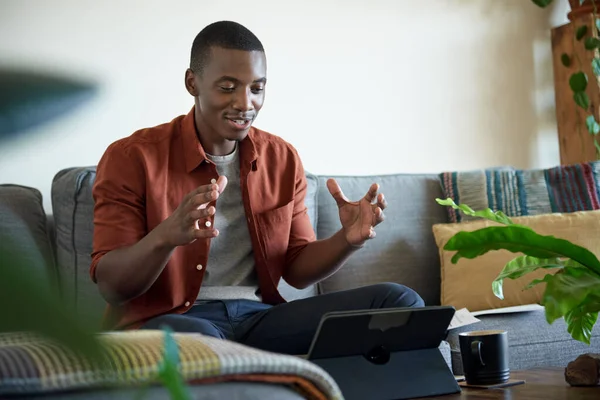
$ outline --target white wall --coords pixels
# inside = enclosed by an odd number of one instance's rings
[[[308,170],[322,174],[370,174],[404,172],[437,172],[450,169],[466,169],[509,164],[522,168],[553,166],[559,163],[555,116],[549,27],[566,21],[567,0],[560,0],[553,11],[540,10],[528,0],[309,0],[298,1],[268,0],[243,1],[155,0],[100,1],[82,0],[1,0],[0,5],[0,64],[33,67],[93,79],[99,86],[98,96],[72,113],[32,131],[19,140],[1,144],[0,153],[0,180],[39,187],[49,208],[50,180],[60,168],[96,164],[107,145],[139,128],[164,122],[191,109],[192,100],[182,84],[192,38],[204,25],[223,18],[238,21],[253,30],[263,42],[268,55],[268,85],[266,103],[255,125],[285,138],[297,147]]]

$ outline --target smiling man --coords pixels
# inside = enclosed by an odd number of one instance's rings
[[[109,304],[107,327],[113,329],[158,329],[164,324],[179,332],[195,332],[236,341],[267,350],[293,354],[306,354],[321,317],[325,312],[393,307],[421,307],[424,301],[412,290],[399,284],[385,283],[288,302],[283,299],[276,288],[281,278],[296,288],[304,288],[334,274],[354,252],[375,236],[375,226],[383,221],[386,200],[374,183],[361,200],[349,201],[335,180],[330,179],[326,185],[338,206],[342,229],[330,238],[317,240],[304,203],[307,187],[304,169],[295,148],[283,139],[251,126],[264,102],[267,73],[265,52],[259,38],[236,22],[222,21],[207,26],[197,36],[192,45],[190,66],[185,72],[185,87],[195,101],[191,112],[159,126],[143,129],[110,145],[98,165],[93,194],[95,200],[93,253],[90,274]]]

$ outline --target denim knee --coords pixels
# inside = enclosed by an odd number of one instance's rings
[[[374,285],[377,289],[378,292],[384,294],[386,301],[388,307],[424,307],[425,305],[424,301],[416,291],[406,286],[397,283],[389,282],[385,282]]]
[[[209,320],[176,314],[167,314],[152,319],[146,322],[140,329],[160,329],[165,325],[175,332],[200,333],[209,336],[225,339],[224,333]]]

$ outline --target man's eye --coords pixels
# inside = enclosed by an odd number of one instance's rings
[[[265,89],[262,87],[258,87],[256,88],[252,88],[252,92],[256,94],[260,93]]]
[[[221,90],[225,92],[232,92],[236,89],[233,87],[222,87],[224,86],[220,87]]]

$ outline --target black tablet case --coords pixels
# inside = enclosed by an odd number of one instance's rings
[[[328,372],[339,386],[346,400],[363,399],[403,399],[441,395],[460,392],[460,387],[439,350],[439,346],[446,336],[448,328],[455,311],[454,307],[444,306],[416,308],[401,308],[344,312],[335,312],[324,315],[314,338],[307,358]]]

